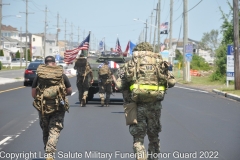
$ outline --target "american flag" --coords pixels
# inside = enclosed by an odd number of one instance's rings
[[[120,43],[118,37],[117,40],[115,50],[120,53],[122,52]]]
[[[168,22],[166,22],[161,24],[160,25],[160,29],[168,29]]]
[[[88,50],[89,46],[90,36],[90,34],[89,34],[84,41],[82,41],[78,47],[79,48],[76,48],[72,50],[66,50],[64,54],[64,62],[68,64],[72,63],[74,61],[78,54],[80,50]]]

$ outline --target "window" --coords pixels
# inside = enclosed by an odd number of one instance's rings
[[[4,36],[7,37],[7,33],[4,33]]]
[[[50,48],[49,51],[49,53],[52,53],[52,48]]]
[[[33,38],[33,42],[35,42],[35,38]]]
[[[10,48],[10,45],[8,44],[3,45],[6,47],[4,48]]]
[[[11,33],[8,33],[8,37],[11,37]]]

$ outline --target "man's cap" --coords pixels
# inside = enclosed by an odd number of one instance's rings
[[[47,56],[45,59],[45,63],[51,62],[55,62],[55,58],[52,56]]]

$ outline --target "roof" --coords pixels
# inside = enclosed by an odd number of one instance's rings
[[[1,28],[1,30],[8,31],[18,31],[17,28],[15,28],[9,25],[8,26],[6,25],[2,25]]]

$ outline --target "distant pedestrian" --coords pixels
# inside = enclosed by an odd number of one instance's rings
[[[171,74],[173,70],[173,66],[171,62],[169,62],[168,70]]]
[[[110,96],[112,92],[112,82],[114,78],[112,77],[114,76],[110,68],[109,63],[107,60],[105,60],[103,65],[100,65],[99,68],[98,76],[99,78],[99,96],[101,100],[101,102],[102,108],[105,104],[107,108],[108,106],[109,108]],[[105,97],[105,92],[106,94],[106,100]]]
[[[79,99],[80,105],[81,107],[85,107],[88,95],[88,92],[89,88],[93,82],[93,76],[90,64],[89,63],[83,53],[81,53],[79,57],[75,63],[74,69],[77,70],[77,82],[76,82],[79,94]]]

